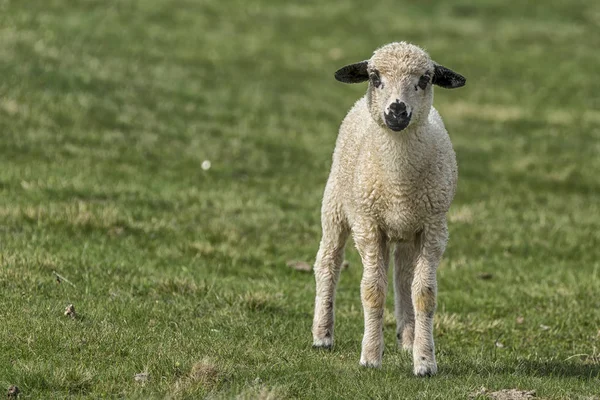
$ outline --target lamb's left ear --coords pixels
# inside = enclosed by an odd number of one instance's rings
[[[341,82],[346,83],[358,83],[366,81],[369,79],[368,70],[367,72],[368,61],[363,61],[358,63],[348,65],[341,68],[335,72],[335,79]]]
[[[432,83],[441,87],[450,89],[464,86],[466,82],[466,78],[459,74],[441,65],[434,63],[434,75],[432,79]]]

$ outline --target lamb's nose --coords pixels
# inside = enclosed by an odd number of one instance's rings
[[[398,115],[406,114],[406,104],[397,100],[388,107],[393,114]]]

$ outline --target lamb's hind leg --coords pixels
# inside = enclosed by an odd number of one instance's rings
[[[433,335],[433,319],[436,306],[437,288],[436,271],[446,246],[448,234],[445,220],[426,226],[422,234],[421,243],[416,262],[414,277],[412,284],[412,299],[415,312],[415,333],[413,347],[414,374],[418,376],[431,376],[437,372]]]
[[[395,303],[395,313],[397,324],[397,332],[398,345],[407,351],[412,351],[414,335],[415,318],[411,295],[411,290],[414,274],[416,252],[415,241],[410,241],[397,244],[394,256],[394,281]]]
[[[333,218],[325,213],[322,217],[323,234],[316,260],[314,267],[316,286],[315,311],[312,329],[313,339],[313,347],[331,348],[333,346],[334,314],[335,291],[340,272],[341,266],[343,262],[345,243],[348,236],[348,230],[341,218]]]

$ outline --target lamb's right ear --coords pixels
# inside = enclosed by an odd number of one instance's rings
[[[369,79],[368,70],[367,72],[368,61],[363,61],[358,63],[348,65],[341,68],[335,72],[335,79],[341,82],[346,83],[358,83],[366,81]]]

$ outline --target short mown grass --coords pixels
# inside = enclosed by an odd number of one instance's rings
[[[594,1],[472,1],[376,2],[161,0],[0,0],[0,389],[18,385],[22,398],[370,398],[463,399],[482,388],[536,390],[538,397],[550,399],[586,399],[598,393],[600,385],[600,78],[600,9]],[[424,46],[435,60],[467,76],[467,87],[452,91],[437,90],[435,102],[452,137],[459,163],[459,190],[449,215],[451,239],[439,272],[439,304],[434,326],[440,374],[427,380],[411,376],[411,357],[396,349],[391,294],[386,313],[384,367],[368,371],[357,366],[363,325],[359,291],[361,267],[356,251],[348,245],[349,268],[341,275],[336,308],[336,346],[332,352],[315,351],[310,347],[314,281],[312,275],[287,268],[286,260],[313,261],[320,237],[320,202],[340,121],[366,87],[341,85],[332,78],[337,67],[368,58],[376,47],[400,39]],[[76,319],[63,315],[68,303],[76,306]]]

